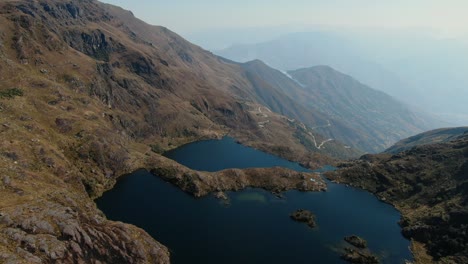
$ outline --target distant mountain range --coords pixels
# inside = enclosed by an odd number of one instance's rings
[[[393,72],[374,61],[363,51],[348,38],[335,33],[327,32],[305,32],[288,34],[273,40],[256,44],[240,45],[235,45],[220,51],[214,51],[219,55],[235,61],[244,62],[258,59],[277,69],[288,71],[320,65],[327,65],[339,71],[352,76],[365,84],[393,95],[408,94],[408,85]]]
[[[464,73],[468,70],[468,44],[461,41],[432,38],[422,34],[397,34],[393,32],[375,32],[365,33],[329,31],[321,31],[287,34],[273,40],[256,44],[234,45],[223,50],[214,51],[219,55],[235,61],[244,62],[259,59],[275,68],[286,71],[320,65],[328,65],[339,71],[352,76],[364,84],[393,96],[404,102],[439,116],[452,123],[463,125],[468,124],[468,107],[463,100],[468,97],[468,90],[466,86],[468,79]]]
[[[283,73],[268,66],[260,60],[256,60],[242,64],[247,76],[256,84],[268,84],[277,91],[281,91],[289,99],[280,101],[277,97],[271,97],[271,93],[264,94],[265,90],[258,89],[259,99],[275,111],[298,119],[311,127],[320,134],[332,139],[336,139],[358,149],[368,152],[380,152],[400,139],[410,136],[437,126],[437,120],[411,110],[410,108],[384,93],[362,84],[351,77],[341,73],[327,66],[320,66],[292,71]]]

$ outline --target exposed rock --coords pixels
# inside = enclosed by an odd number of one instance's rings
[[[56,118],[55,123],[58,129],[61,133],[66,133],[72,130],[72,124],[73,122],[71,120],[67,119],[60,118]]]
[[[0,213],[0,224],[3,224],[8,226],[9,225],[13,224],[13,222],[9,216],[8,214],[4,213]]]
[[[228,191],[236,191],[251,187],[262,188],[274,193],[278,193],[289,190],[294,189],[302,191],[326,191],[326,185],[323,179],[317,173],[309,173],[299,172],[284,168],[277,167],[271,168],[228,169],[216,172],[201,172],[192,170],[173,161],[162,156],[153,155],[152,158],[147,160],[146,167],[151,168],[150,171],[154,174],[178,186],[185,191],[190,193],[197,197],[204,196],[211,192]],[[307,180],[312,178],[316,181]]]
[[[355,235],[351,235],[353,236],[348,236],[344,238],[345,241],[354,246],[358,248],[359,248],[363,249],[367,247],[367,241],[360,237]]]
[[[379,259],[375,256],[370,253],[368,253],[356,250],[349,248],[345,248],[345,252],[341,256],[342,259],[350,263],[363,264],[377,264],[379,263]]]
[[[393,155],[387,154],[369,155],[353,162],[340,165],[341,169],[324,174],[331,179],[368,190],[374,193],[381,199],[396,206],[402,213],[401,225],[403,235],[425,245],[427,252],[417,252],[423,254],[428,254],[436,261],[440,261],[444,263],[460,263],[468,262],[468,221],[468,188],[467,166],[468,158],[468,133],[446,142],[435,144],[431,144],[419,138],[424,144]]]
[[[294,220],[299,222],[306,223],[310,228],[314,228],[316,225],[315,219],[315,215],[310,211],[302,209],[299,209],[291,214],[290,217]]]
[[[6,186],[10,186],[11,184],[11,180],[9,176],[4,176],[3,179],[3,184]]]
[[[219,191],[221,192],[216,192],[215,195],[216,198],[224,200],[228,200],[229,199],[225,192]]]
[[[68,213],[69,209],[60,204],[54,203],[47,203],[48,210],[36,211],[33,216],[28,216],[28,212],[35,211],[35,205],[24,205],[20,207],[11,214],[11,221],[2,221],[7,227],[0,232],[7,236],[10,245],[16,247],[16,253],[24,260],[30,263],[34,263],[38,260],[43,260],[47,262],[76,263],[84,262],[93,263],[97,261],[103,261],[109,263],[168,263],[169,261],[167,249],[155,241],[142,230],[130,225],[105,220],[101,223],[97,223],[84,212],[78,212],[78,218]]]

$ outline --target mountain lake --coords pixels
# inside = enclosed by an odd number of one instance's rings
[[[328,188],[327,192],[310,192],[288,191],[283,193],[283,197],[279,197],[264,190],[251,188],[237,192],[225,192],[229,198],[229,204],[211,195],[197,199],[177,187],[144,170],[139,170],[129,175],[123,176],[112,189],[95,201],[109,219],[130,223],[142,228],[157,240],[169,248],[171,255],[171,262],[176,264],[195,263],[347,263],[340,259],[340,253],[347,245],[343,238],[350,235],[357,235],[367,240],[370,251],[379,257],[382,263],[401,263],[412,258],[409,248],[410,242],[402,236],[398,223],[400,216],[399,212],[390,205],[380,201],[370,193],[343,185],[327,181]],[[195,142],[165,153],[167,157],[193,169],[207,171],[214,171],[230,168],[269,167],[280,166],[299,171],[309,171],[297,164],[263,152],[238,144],[232,138],[226,137],[221,140],[211,140]],[[308,209],[316,215],[317,228],[311,229],[305,224],[291,220],[289,215],[297,209]],[[326,167],[321,171],[332,169]]]

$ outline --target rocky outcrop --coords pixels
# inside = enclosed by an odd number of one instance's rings
[[[166,247],[157,242],[142,230],[131,225],[109,221],[95,209],[91,201],[82,208],[79,203],[70,194],[60,193],[54,198],[59,201],[66,201],[67,203],[39,200],[23,204],[14,208],[2,208],[0,215],[0,235],[1,239],[0,252],[0,262],[5,263],[150,263],[169,263],[169,253]],[[90,214],[94,211],[95,215]]]
[[[340,258],[350,263],[373,264],[379,263],[379,259],[366,249],[367,247],[367,241],[360,237],[355,235],[353,235],[344,237],[344,240],[355,248],[345,247],[344,251]]]
[[[341,256],[342,259],[350,263],[363,264],[378,264],[379,262],[378,258],[370,253],[357,250],[350,248],[345,248],[345,251]]]
[[[80,30],[71,30],[64,35],[65,41],[67,41],[70,46],[79,51],[98,60],[108,62],[110,58],[110,54],[115,51],[116,52],[123,52],[126,48],[121,44],[114,41],[110,38],[103,32],[100,30],[95,30],[87,32],[84,32]]]
[[[354,162],[341,164],[338,171],[327,173],[326,176],[335,181],[345,183],[371,191],[382,200],[396,206],[402,213],[400,224],[406,237],[423,244],[433,261],[444,263],[461,263],[468,262],[468,239],[466,235],[468,231],[468,188],[468,134],[464,134],[448,142],[435,144],[424,144],[393,155],[389,154],[367,155]],[[416,256],[424,256],[426,252],[420,252],[420,247],[416,247],[418,252],[414,252]]]
[[[271,192],[278,193],[289,190],[294,189],[302,191],[326,191],[326,185],[324,181],[318,173],[309,173],[299,172],[284,168],[277,167],[271,168],[228,169],[216,172],[206,172],[194,171],[171,160],[161,156],[153,156],[147,160],[146,167],[154,174],[178,186],[185,191],[192,194],[197,197],[203,196],[213,192],[230,191],[236,191],[244,189],[248,187],[262,188]]]
[[[315,216],[311,211],[303,209],[299,209],[291,214],[290,217],[292,219],[298,222],[306,223],[310,228],[314,228],[317,225],[315,220]]]
[[[367,248],[367,241],[360,237],[355,235],[351,235],[353,236],[348,236],[344,238],[345,241],[354,246],[362,249]]]

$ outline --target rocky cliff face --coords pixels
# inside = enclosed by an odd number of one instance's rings
[[[2,208],[0,223],[2,227],[2,244],[0,248],[0,258],[3,263],[133,263],[169,263],[169,254],[167,248],[150,237],[142,230],[133,226],[122,223],[107,221],[103,215],[99,214],[91,203],[83,208],[72,198],[70,194],[62,193],[56,201],[47,201],[46,199],[32,203],[24,203],[13,208]],[[87,199],[85,196],[80,199]]]
[[[342,164],[337,172],[327,174],[331,179],[368,190],[376,194],[379,198],[396,206],[402,213],[401,225],[405,236],[413,240],[415,258],[420,263],[436,262],[441,263],[466,263],[468,254],[468,157],[468,133],[444,143],[428,144],[414,147],[409,150],[394,154],[365,155],[355,162]]]
[[[130,12],[92,0],[68,1],[49,0],[31,1],[6,1],[0,2],[0,153],[0,263],[168,263],[169,251],[140,229],[130,225],[108,221],[91,200],[113,186],[118,176],[140,168],[167,170],[173,167],[162,160],[159,152],[193,141],[205,138],[216,138],[228,133],[244,143],[299,162],[311,167],[334,162],[336,157],[350,157],[357,153],[338,142],[333,142],[333,153],[327,148],[318,149],[312,145],[312,140],[321,140],[320,135],[310,136],[306,125],[274,112],[270,112],[253,96],[252,87],[239,65],[227,62],[187,42],[166,28],[150,26],[135,18]],[[303,175],[280,171],[281,179],[271,186],[267,177],[259,181],[253,176],[268,175],[266,171],[230,171],[203,176],[208,180],[218,176],[219,181],[200,182],[200,173],[185,169],[181,176],[177,171],[163,176],[184,188],[184,183],[197,183],[204,192],[226,189],[238,189],[250,186],[265,187],[274,191],[292,188],[321,189],[320,186],[303,186]],[[237,182],[226,176],[234,173],[242,176]]]

